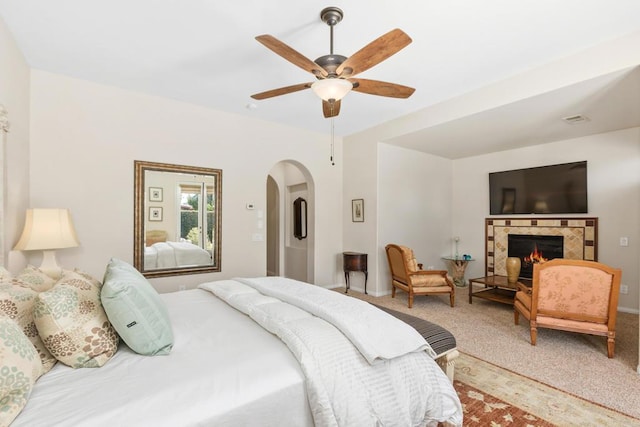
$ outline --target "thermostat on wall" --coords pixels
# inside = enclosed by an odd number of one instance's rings
[[[252,203],[247,203],[246,205],[246,209],[249,210],[253,210],[255,207],[256,206]]]

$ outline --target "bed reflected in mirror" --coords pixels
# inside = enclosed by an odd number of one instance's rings
[[[221,169],[216,169],[139,161],[135,161],[134,234],[134,265],[145,277],[154,277],[212,272],[220,271],[220,249],[222,173]]]

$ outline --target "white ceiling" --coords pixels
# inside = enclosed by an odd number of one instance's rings
[[[79,0],[3,0],[0,4],[0,15],[9,27],[30,66],[34,68],[183,101],[324,133],[330,131],[330,122],[322,116],[320,100],[309,90],[254,102],[249,95],[275,88],[312,81],[314,77],[284,60],[254,40],[255,35],[271,34],[312,60],[329,52],[329,29],[318,16],[325,6],[340,6],[346,17],[335,29],[334,52],[348,56],[391,29],[402,28],[414,42],[394,56],[359,76],[416,87],[414,95],[407,100],[379,97],[352,92],[343,100],[340,116],[334,120],[336,134],[349,135],[486,86],[593,46],[640,30],[640,0],[481,0],[416,0],[388,1],[343,0],[333,3],[300,0],[222,2],[213,0],[113,0],[106,2]],[[510,148],[640,125],[640,95],[638,71],[605,76],[400,137],[391,143],[451,158],[457,158]],[[571,107],[572,114],[581,113],[594,118],[583,125],[566,125],[558,119]],[[474,145],[467,144],[473,131]]]

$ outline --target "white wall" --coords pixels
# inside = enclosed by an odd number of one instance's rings
[[[343,153],[344,165],[343,172],[344,176],[342,221],[344,229],[343,243],[344,251],[367,253],[368,273],[367,291],[375,295],[379,294],[378,287],[378,255],[379,250],[377,210],[378,206],[378,157],[377,140],[365,133],[345,138]],[[352,199],[364,199],[364,222],[352,222]],[[364,292],[364,278],[362,274],[352,274],[350,281],[350,288]],[[342,269],[342,254],[338,254],[335,260]],[[341,279],[344,284],[344,272]]]
[[[284,159],[298,162],[307,168],[315,183],[313,198],[322,209],[322,220],[316,220],[315,259],[315,284],[330,286],[342,275],[334,261],[336,254],[342,251],[341,202],[342,177],[326,158],[329,146],[327,136],[261,121],[254,120],[168,99],[149,96],[41,71],[33,70],[31,92],[31,206],[70,208],[82,246],[58,251],[59,263],[65,267],[79,267],[98,277],[102,276],[106,264],[112,256],[131,262],[133,254],[133,160],[141,160],[218,168],[223,170],[222,219],[222,271],[218,273],[152,279],[152,283],[161,291],[177,291],[179,282],[191,288],[201,282],[238,276],[260,276],[266,274],[266,243],[251,241],[256,228],[255,211],[266,210],[266,177],[273,166]],[[34,254],[29,261],[39,264],[41,254]],[[337,152],[342,150],[342,140],[336,140]],[[256,210],[246,210],[246,203],[253,203]]]
[[[0,264],[5,265],[9,270],[14,271],[22,267],[25,263],[25,257],[22,252],[10,252],[11,249],[18,239],[23,227],[25,214],[29,201],[29,171],[30,69],[2,18],[0,16],[0,103],[6,107],[10,124],[10,131],[6,134],[0,131],[0,140],[5,148],[4,155],[4,174],[5,186],[0,190],[4,195],[4,207],[4,214],[0,220],[5,240],[1,243],[5,259],[0,260]]]
[[[398,243],[412,247],[419,262],[437,269],[446,269],[441,256],[450,254],[452,221],[451,216],[451,160],[370,140],[370,136],[365,133],[344,139],[345,178],[344,203],[344,250],[368,253],[368,276],[367,291],[374,295],[385,295],[391,292],[385,246],[390,243]],[[364,199],[364,222],[351,222],[351,199]],[[351,289],[364,291],[364,277],[360,274],[352,274],[350,281]]]
[[[390,274],[384,247],[390,243],[401,244],[412,248],[418,262],[424,264],[424,268],[447,269],[441,256],[450,255],[452,222],[451,207],[452,202],[451,187],[451,175],[452,161],[441,157],[380,143],[378,149],[379,162],[378,171],[378,220],[379,236],[378,259],[380,270],[380,281],[376,290],[378,294],[387,294],[391,292]]]
[[[623,130],[524,148],[457,160],[453,162],[453,233],[461,237],[460,246],[461,252],[470,253],[478,260],[469,264],[466,278],[484,276],[484,219],[489,216],[488,172],[586,160],[588,163],[588,215],[547,215],[552,217],[565,216],[593,216],[599,218],[598,261],[621,268],[623,272],[622,283],[629,287],[629,294],[620,296],[619,307],[633,311],[638,309],[640,281],[639,261],[640,255],[640,128]],[[619,237],[629,237],[629,247],[623,247],[619,245]]]

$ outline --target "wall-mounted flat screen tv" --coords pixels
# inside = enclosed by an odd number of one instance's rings
[[[587,161],[576,162],[489,173],[490,199],[490,215],[517,214],[555,214],[588,213],[587,204]]]

